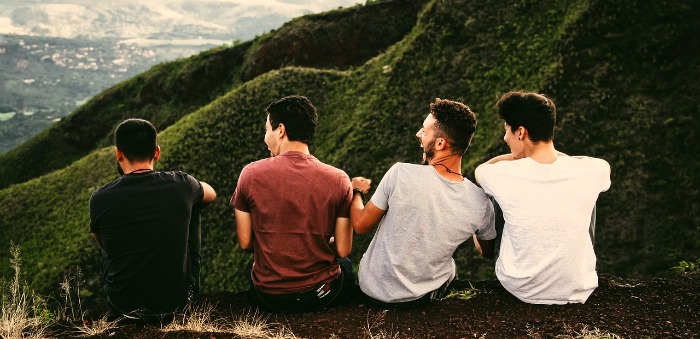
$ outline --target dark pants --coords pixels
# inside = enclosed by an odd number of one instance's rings
[[[270,311],[282,313],[303,312],[309,312],[339,305],[348,301],[353,297],[355,289],[354,278],[354,273],[351,261],[347,258],[336,259],[340,265],[341,271],[340,276],[333,281],[325,284],[320,284],[305,292],[284,294],[275,294],[265,293],[257,290],[252,281],[252,269],[248,270],[249,274],[247,275],[250,287],[249,292],[251,299],[263,308]]]

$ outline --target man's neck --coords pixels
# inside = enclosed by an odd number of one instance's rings
[[[429,161],[429,165],[433,166],[439,175],[451,181],[464,181],[461,173],[461,167],[462,157],[458,155],[450,154],[444,154],[441,152],[436,152],[436,155]]]
[[[302,142],[296,141],[287,141],[281,145],[279,155],[281,155],[287,152],[293,151],[302,153],[306,155],[310,155],[309,149],[308,145]]]
[[[526,154],[526,156],[541,164],[549,164],[553,163],[557,160],[558,156],[557,152],[554,146],[553,141],[547,142],[538,142],[531,145],[529,150]]]
[[[154,169],[154,162],[133,162],[125,161],[120,163],[121,168],[122,166],[122,171],[126,174],[134,173],[146,172]]]

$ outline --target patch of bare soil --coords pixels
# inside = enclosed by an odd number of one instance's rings
[[[553,305],[534,305],[523,303],[511,295],[496,281],[484,281],[473,284],[475,295],[467,300],[454,296],[421,308],[405,310],[379,308],[367,303],[359,296],[346,305],[317,312],[301,314],[273,314],[258,310],[244,293],[225,292],[204,296],[197,301],[198,305],[215,304],[211,317],[221,323],[232,323],[255,314],[261,315],[267,323],[287,327],[297,338],[547,338],[562,335],[576,336],[587,331],[615,335],[626,338],[695,338],[700,337],[700,274],[688,274],[671,278],[657,278],[641,280],[621,278],[601,273],[598,287],[585,304]],[[191,332],[187,331],[163,332],[158,325],[130,324],[122,322],[116,328],[94,337],[107,338],[240,338],[237,334],[214,332]],[[458,292],[472,289],[468,281],[456,281],[451,287]],[[57,337],[76,336],[62,328],[52,329]]]

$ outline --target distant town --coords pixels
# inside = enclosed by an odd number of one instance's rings
[[[0,35],[0,88],[4,88],[0,93],[0,154],[13,148],[50,125],[64,117],[98,93],[122,81],[142,72],[157,63],[191,55],[199,51],[214,46],[194,46],[162,45],[142,46],[124,43],[117,39],[88,40],[9,35]]]

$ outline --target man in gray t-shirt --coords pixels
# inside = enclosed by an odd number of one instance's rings
[[[441,297],[457,272],[452,255],[460,244],[472,238],[477,249],[483,256],[493,257],[493,240],[495,235],[493,207],[484,191],[461,175],[461,157],[468,147],[476,125],[476,117],[465,104],[448,100],[437,99],[430,106],[430,111],[417,135],[423,148],[423,165],[397,163],[386,173],[368,204],[363,207],[362,194],[368,191],[371,180],[360,177],[352,179],[354,194],[351,209],[351,223],[356,233],[362,234],[371,230],[379,223],[376,233],[360,262],[359,271],[360,288],[373,302],[400,307],[417,306]]]

